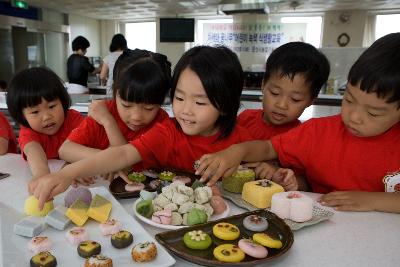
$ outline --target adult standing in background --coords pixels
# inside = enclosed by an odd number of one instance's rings
[[[100,78],[102,82],[102,85],[106,84],[107,90],[107,94],[111,95],[112,93],[113,75],[113,71],[115,63],[119,56],[122,54],[123,50],[127,49],[127,42],[123,34],[115,34],[112,39],[109,49],[110,53],[103,60],[103,62],[100,74]]]
[[[96,69],[89,61],[89,59],[85,56],[87,49],[90,45],[89,41],[83,36],[77,36],[72,42],[72,46],[73,54],[68,58],[67,65],[67,75],[69,82],[67,89],[70,94],[88,93],[89,90],[87,86],[88,74],[91,73],[95,73]]]

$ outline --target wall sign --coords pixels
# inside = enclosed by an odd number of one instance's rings
[[[306,33],[306,23],[290,23],[286,24],[278,23],[205,23],[203,30],[203,43],[207,45],[224,45],[230,48],[237,53],[270,53],[275,48],[285,43],[293,41],[304,41]]]

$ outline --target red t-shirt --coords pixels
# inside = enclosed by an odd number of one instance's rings
[[[300,120],[296,120],[287,124],[276,126],[277,125],[272,125],[264,121],[263,116],[263,109],[248,109],[239,114],[237,124],[247,129],[254,140],[269,140],[274,136],[288,131],[293,128],[301,124]]]
[[[251,138],[247,130],[237,125],[231,134],[227,137],[217,141],[219,133],[209,137],[199,136],[189,136],[183,133],[175,119],[171,118],[162,124],[157,124],[144,135],[130,143],[138,150],[142,158],[142,163],[145,168],[172,168],[194,172],[193,165],[195,161],[205,154],[217,152],[226,148],[233,144],[251,140]]]
[[[298,127],[286,133],[272,138],[272,144],[278,155],[282,166],[292,167],[303,169],[314,193],[327,193],[333,191],[344,191],[357,190],[374,192],[375,191],[385,191],[383,180],[384,176],[400,171],[400,122],[386,132],[378,136],[361,138],[353,135],[345,128],[340,115],[333,116],[309,120]]]
[[[0,137],[2,137],[8,140],[8,149],[7,153],[17,153],[17,147],[16,138],[12,128],[10,124],[4,114],[0,112]]]
[[[79,126],[71,132],[67,139],[70,141],[89,147],[103,150],[109,147],[109,140],[107,136],[106,132],[103,126],[95,121],[94,119],[89,116],[84,119],[84,120]],[[108,109],[116,121],[119,128],[122,134],[128,142],[139,137],[151,128],[156,122],[161,122],[170,116],[162,109],[159,109],[158,113],[152,122],[144,128],[137,131],[133,131],[123,122],[118,113],[116,104],[115,100],[109,100],[105,102]]]
[[[73,109],[69,109],[66,116],[63,124],[55,135],[48,135],[36,132],[30,128],[28,128],[21,126],[19,134],[19,143],[23,157],[26,159],[26,156],[23,151],[26,144],[30,142],[35,141],[39,143],[42,147],[45,153],[46,153],[47,159],[51,159],[58,158],[58,150],[63,143],[66,139],[72,130],[79,126],[79,125],[84,119],[83,115],[79,112]]]

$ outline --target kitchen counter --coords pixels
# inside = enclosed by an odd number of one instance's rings
[[[294,231],[294,242],[287,254],[268,263],[268,266],[284,267],[289,266],[305,266],[310,267],[317,266],[332,267],[383,266],[387,267],[398,266],[398,250],[400,246],[400,214],[369,212],[338,212],[333,210],[334,216],[329,220]],[[9,208],[21,212],[23,207],[15,203],[22,203],[21,198],[25,199],[28,195],[26,184],[31,177],[28,166],[21,156],[16,154],[7,154],[0,157],[0,171],[11,173],[10,177],[0,180],[0,187],[2,191],[0,195],[0,202]],[[7,250],[6,242],[12,242],[12,240],[0,240],[0,266],[15,266],[15,258],[12,257],[13,253]],[[133,202],[137,199],[121,199],[118,200],[135,221],[136,219],[133,215],[132,208]],[[153,236],[163,230],[146,224],[140,221],[138,222]],[[228,201],[231,209],[230,215],[243,213],[245,210]],[[50,160],[50,170],[57,170],[62,166],[63,162],[59,160]],[[176,260],[175,266],[198,266],[174,256]],[[99,179],[94,186],[108,186],[107,182]],[[306,193],[314,199],[318,199],[320,194]],[[1,225],[1,211],[0,214],[0,230],[11,226]],[[60,262],[58,266],[65,266],[69,267],[68,263]]]

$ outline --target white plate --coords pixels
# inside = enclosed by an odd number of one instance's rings
[[[127,213],[121,205],[111,194],[106,188],[102,187],[89,188],[93,195],[98,194],[109,200],[113,204],[110,217],[119,220],[122,224],[123,228],[133,234],[134,241],[132,245],[124,249],[117,249],[112,246],[110,240],[110,236],[103,236],[99,229],[99,223],[91,219],[88,220],[84,226],[89,231],[89,238],[100,243],[102,247],[101,253],[111,258],[114,266],[122,267],[126,267],[138,264],[133,261],[131,257],[131,250],[134,245],[140,242],[150,241],[156,243],[158,253],[156,258],[152,261],[147,263],[140,263],[140,266],[170,266],[175,264],[175,259],[148,233],[145,230],[137,220]],[[27,246],[30,238],[19,236],[13,233],[13,224],[25,216],[16,210],[0,203],[0,226],[1,242],[0,246],[3,262],[0,261],[0,266],[28,266],[30,258],[34,255],[28,251]],[[84,265],[84,259],[77,254],[77,246],[73,246],[65,240],[65,233],[75,225],[70,225],[66,230],[62,231],[49,227],[41,234],[49,237],[53,243],[51,253],[55,256],[60,267],[67,266],[76,267]],[[54,201],[55,206],[62,205],[64,201],[64,194],[56,197]]]
[[[152,220],[145,217],[139,214],[136,210],[136,206],[141,200],[140,198],[136,200],[133,205],[133,209],[135,216],[141,220],[142,221],[148,224],[162,229],[173,230],[179,229],[185,227],[189,227],[185,225],[176,225],[178,226],[172,225],[166,225],[157,223],[152,221]],[[213,215],[211,216],[209,221],[212,221],[227,217],[230,213],[230,209],[229,204],[225,201],[227,208],[224,212],[218,215]]]

